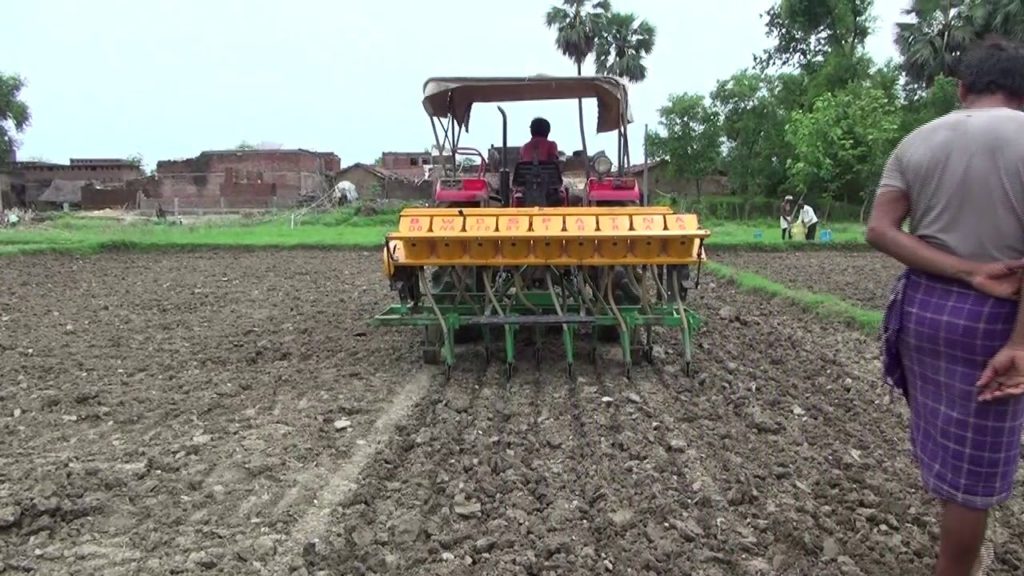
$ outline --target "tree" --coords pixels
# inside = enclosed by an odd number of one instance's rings
[[[698,200],[701,196],[701,182],[718,167],[722,152],[722,126],[718,113],[709,105],[703,95],[685,93],[670,96],[668,104],[659,109],[660,124],[666,133],[649,135],[648,147],[653,158],[667,160],[670,174],[677,177],[695,180]]]
[[[638,20],[634,13],[611,13],[604,21],[602,33],[597,38],[595,51],[596,73],[618,77],[633,83],[642,82],[647,76],[647,69],[644,60],[653,50],[655,44],[656,28],[645,20]]]
[[[140,152],[135,154],[131,155],[126,158],[127,162],[135,166],[141,170],[145,171],[144,159]]]
[[[825,94],[837,92],[850,85],[871,80],[876,71],[876,66],[871,57],[861,50],[852,53],[840,50],[827,54],[821,59],[807,64],[803,69],[803,81],[800,110],[808,110],[819,97]]]
[[[785,87],[791,83],[792,75],[768,75],[744,69],[726,80],[720,81],[711,95],[711,105],[720,117],[725,144],[722,165],[728,175],[731,189],[740,194],[774,194],[785,181],[785,159],[789,157],[791,148],[784,138],[785,126],[795,102],[787,101]]]
[[[234,148],[237,150],[254,150],[258,148],[247,141],[243,141]]]
[[[959,104],[958,83],[956,79],[945,76],[935,78],[930,88],[925,91],[914,94],[904,103],[900,129],[900,134],[907,134],[918,127],[946,114],[956,109]]]
[[[794,67],[801,68],[812,62],[819,61],[837,50],[852,55],[860,50],[871,33],[874,20],[872,16],[873,0],[781,0],[765,13],[767,33],[775,42],[774,46],[756,59],[759,69]]]
[[[594,53],[596,41],[603,28],[603,22],[610,12],[611,6],[609,0],[562,0],[562,6],[552,6],[547,12],[545,21],[548,28],[556,30],[555,44],[559,51],[576,65],[577,75],[582,77],[582,65],[590,55]],[[582,148],[584,152],[584,157],[588,157],[583,109],[583,101],[581,97],[578,101],[578,115]]]
[[[982,15],[986,18],[987,30],[1017,41],[1024,41],[1024,0],[990,0],[988,10]],[[979,7],[979,12],[983,11]]]
[[[28,106],[21,100],[20,93],[24,86],[24,82],[21,76],[0,74],[0,165],[5,164],[19,145],[16,139],[17,134],[23,132],[30,122],[31,116]]]
[[[985,35],[991,28],[990,22],[992,18],[988,10],[989,4],[972,0],[914,0],[909,8],[904,11],[904,15],[911,16],[911,20],[897,23],[896,45],[902,60],[902,67],[909,85],[919,90],[928,90],[938,76],[955,76],[957,63],[962,52]]]
[[[849,202],[864,197],[874,188],[885,161],[900,136],[900,107],[896,95],[866,83],[859,83],[834,94],[824,94],[815,103],[811,111],[795,111],[786,128],[786,139],[794,147],[794,155],[787,164],[790,182],[801,193],[818,192],[827,197]]]

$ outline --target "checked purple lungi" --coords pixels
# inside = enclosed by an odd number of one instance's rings
[[[910,434],[913,451],[926,489],[937,498],[975,509],[987,509],[1005,501],[1010,497],[1019,458],[1024,408],[1024,396],[979,403],[976,383],[987,363],[1009,339],[1016,319],[1018,303],[985,295],[960,282],[909,270],[899,276],[885,314],[883,329],[883,365],[886,381],[903,394],[910,408]]]

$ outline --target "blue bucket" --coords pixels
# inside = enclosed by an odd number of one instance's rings
[[[757,229],[754,232],[754,239],[757,240],[763,240],[763,230]]]
[[[829,229],[823,229],[820,233],[820,242],[827,243],[832,241],[832,231]]]

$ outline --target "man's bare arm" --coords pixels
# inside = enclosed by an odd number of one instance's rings
[[[979,266],[972,262],[941,250],[902,230],[902,224],[909,214],[910,206],[908,194],[902,190],[894,188],[883,188],[877,193],[869,219],[866,232],[866,240],[874,248],[892,257],[911,268],[935,275],[968,282]]]

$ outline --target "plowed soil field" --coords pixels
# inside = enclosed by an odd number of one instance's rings
[[[373,329],[367,321],[391,299],[374,252],[268,251],[43,256],[0,260],[0,572],[52,574],[857,574],[880,575],[926,574],[935,535],[935,508],[921,491],[907,453],[904,408],[881,386],[875,339],[809,317],[797,309],[706,280],[691,303],[707,319],[695,353],[699,372],[691,379],[681,375],[678,338],[664,334],[656,351],[658,364],[637,366],[627,382],[614,349],[600,353],[596,365],[579,364],[574,382],[565,378],[559,346],[548,351],[539,370],[528,362],[506,387],[502,365],[486,366],[479,350],[461,349],[451,382],[419,362],[416,331]],[[991,574],[1018,574],[1024,567],[1024,522],[1017,503],[995,519],[996,561]],[[849,265],[850,282],[866,273]]]
[[[881,310],[887,305],[893,283],[904,267],[891,258],[876,252],[840,252],[822,251],[767,253],[722,251],[710,254],[712,259],[736,268],[756,273],[793,288],[835,295],[866,308]]]

